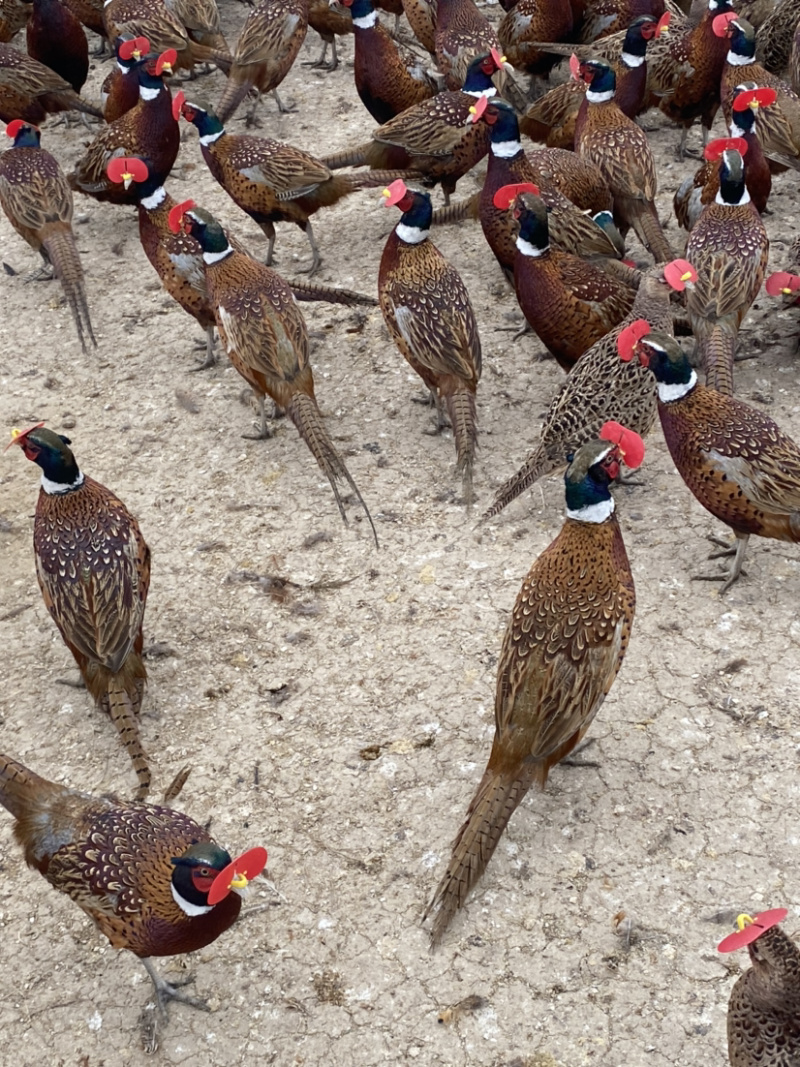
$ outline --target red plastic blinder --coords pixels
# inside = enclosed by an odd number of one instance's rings
[[[233,881],[238,877],[243,875],[248,882],[255,878],[266,866],[268,855],[266,850],[262,847],[255,847],[242,854],[225,867],[216,877],[209,891],[207,899],[209,905],[214,906],[225,898],[231,890]]]
[[[752,922],[724,938],[717,947],[719,952],[724,953],[732,952],[749,944],[758,939],[762,934],[782,921],[788,914],[787,909],[774,909],[758,914]]]
[[[493,198],[493,203],[495,207],[501,210],[508,210],[516,198],[520,195],[527,193],[538,196],[540,192],[539,188],[535,185],[531,183],[518,183],[504,186],[497,190]]]
[[[645,336],[651,332],[650,324],[644,319],[638,319],[621,331],[617,341],[617,347],[620,357],[623,361],[628,362],[632,360],[635,348],[639,341]]]
[[[645,446],[642,438],[636,432],[625,427],[615,421],[607,421],[602,427],[599,435],[600,439],[611,442],[617,446],[627,467],[631,469],[636,469],[641,465],[645,454]]]

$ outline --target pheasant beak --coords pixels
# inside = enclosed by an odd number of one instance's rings
[[[13,428],[11,434],[11,439],[3,451],[8,451],[13,445],[17,444],[21,446],[25,444],[24,439],[28,433],[45,425],[45,422],[40,422],[29,428],[27,430],[21,431],[17,428]]]
[[[248,877],[244,874],[236,873],[229,886],[233,889],[245,889],[248,884]]]
[[[168,61],[164,61],[161,68],[161,72],[164,73],[172,74],[173,72],[172,64]]]
[[[755,920],[750,916],[746,914],[741,914],[737,916],[736,923],[738,930],[740,931],[744,930],[746,926],[753,925]]]
[[[125,190],[128,190],[131,184],[134,179],[134,177],[131,173],[127,171],[121,175],[121,179],[123,183]]]

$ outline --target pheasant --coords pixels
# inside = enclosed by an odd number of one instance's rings
[[[209,214],[187,200],[171,211],[170,225],[175,234],[182,227],[201,244],[206,270],[207,291],[214,313],[220,338],[234,367],[259,397],[261,409],[261,437],[268,437],[264,399],[268,394],[276,404],[284,408],[330,483],[343,521],[348,522],[337,484],[346,481],[366,513],[377,546],[377,537],[371,516],[352,477],[330,438],[315,399],[307,327],[290,287],[276,272],[232,248],[218,222]]]
[[[548,212],[548,229],[553,242],[561,249],[581,257],[616,256],[623,254],[622,238],[616,233],[616,243],[603,228],[569,201],[548,176],[551,172],[563,181],[568,174],[577,172],[568,168],[581,166],[582,162],[572,153],[560,153],[569,159],[562,170],[559,159],[555,166],[548,167],[540,152],[525,154],[522,147],[516,115],[512,108],[503,101],[494,101],[487,106],[483,99],[476,105],[476,113],[489,125],[490,137],[489,163],[482,189],[477,199],[476,210],[487,241],[512,286],[517,248],[517,227],[512,213],[495,206],[494,197],[503,186],[519,183],[528,183],[536,186]],[[606,197],[611,197],[606,186]],[[606,200],[604,210],[610,206]]]
[[[775,89],[776,100],[758,123],[757,134],[765,152],[783,154],[796,162],[800,152],[800,99],[788,83],[767,71],[755,58],[756,45],[754,29],[745,19],[724,15],[714,19],[714,30],[729,47],[721,79],[720,96],[726,120],[730,123],[735,86],[744,81],[751,81],[762,87]]]
[[[50,266],[60,282],[69,306],[83,351],[87,354],[87,338],[96,346],[86,298],[83,271],[72,228],[73,198],[65,176],[55,158],[40,147],[40,133],[37,128],[18,119],[6,126],[6,134],[14,139],[12,148],[0,155],[0,204],[12,225],[31,247],[40,253],[45,264]]]
[[[481,97],[494,97],[497,91],[491,79],[493,74],[502,68],[504,61],[498,52],[480,55],[471,63],[462,89],[456,92],[442,92],[430,100],[412,106],[375,131],[370,142],[323,158],[321,162],[332,169],[350,166],[369,166],[374,169],[412,169],[422,173],[426,184],[441,183],[447,205],[458,180],[482,159],[488,150],[488,127],[478,121],[474,109]]]
[[[658,20],[648,15],[639,16],[623,31],[592,45],[579,46],[549,42],[538,46],[556,55],[577,56],[578,60],[599,59],[608,63],[614,71],[616,82],[614,101],[626,117],[633,119],[649,106],[647,87],[648,76],[647,55],[648,43],[668,30],[672,14],[668,12]],[[585,84],[579,77],[576,81],[576,64],[572,59],[573,76],[530,105],[520,120],[520,129],[534,140],[552,142],[554,147],[572,147],[577,116],[585,94]]]
[[[166,1020],[168,1000],[174,999],[200,1009],[209,1010],[203,1001],[191,997],[159,976],[150,958],[193,952],[208,946],[236,922],[241,908],[240,891],[265,868],[267,851],[256,846],[233,860],[213,839],[205,829],[187,815],[164,806],[129,802],[113,795],[95,796],[46,780],[8,756],[0,755],[0,802],[14,818],[14,836],[23,849],[26,864],[40,873],[54,889],[70,897],[92,920],[114,949],[127,949],[140,958],[153,983],[160,1016]]]
[[[25,26],[30,14],[30,3],[23,0],[0,0],[0,42],[7,43]]]
[[[402,213],[401,219],[389,237],[381,258],[378,282],[379,298],[384,320],[397,347],[431,392],[436,404],[440,428],[442,424],[441,405],[445,406],[453,428],[457,458],[457,470],[462,473],[464,499],[469,506],[473,499],[473,466],[477,441],[476,392],[481,373],[481,345],[474,313],[467,290],[459,275],[429,239],[432,211],[429,193],[408,190],[402,180],[397,180],[385,192],[385,206],[397,206]]]
[[[567,518],[560,534],[533,564],[517,597],[500,653],[495,700],[495,736],[488,764],[453,845],[448,867],[423,915],[434,915],[430,939],[437,943],[485,869],[512,814],[533,784],[544,790],[550,769],[570,753],[584,736],[613,683],[627,649],[635,610],[634,585],[608,484],[619,477],[621,462],[634,469],[644,457],[644,444],[636,433],[611,422],[601,429],[600,439],[587,442],[570,458],[565,477]]]
[[[33,0],[31,13],[26,30],[27,53],[34,59],[54,71],[70,84],[76,94],[80,94],[88,76],[89,66],[88,45],[84,29],[73,13],[58,0]]]
[[[758,51],[759,57],[765,68],[772,73],[779,74],[789,65],[794,36],[800,23],[800,9],[793,3],[778,2],[774,7],[771,13],[758,29]],[[753,19],[743,10],[741,4],[737,4],[740,13],[752,23]],[[793,86],[796,92],[798,86]]]
[[[191,70],[197,63],[212,63],[227,71],[231,64],[231,57],[227,50],[210,47],[193,40],[183,23],[169,10],[168,5],[161,0],[105,0],[103,15],[107,38],[113,42],[119,37],[129,38],[146,37],[156,55],[173,49],[176,54],[174,62],[175,69]]]
[[[437,0],[434,45],[437,66],[444,76],[447,90],[456,91],[464,85],[469,67],[478,56],[494,51],[499,55],[501,48],[497,33],[485,17],[478,10],[473,0]]]
[[[101,97],[104,119],[110,124],[135,107],[139,100],[139,89],[138,68],[150,54],[150,44],[146,37],[137,37],[128,39],[118,38],[115,45],[116,65],[104,79],[101,89]]]
[[[228,59],[230,52],[227,42],[222,32],[219,9],[215,0],[164,0],[165,8],[178,19],[194,44],[204,46],[220,53]]]
[[[66,80],[43,64],[5,44],[0,44],[0,120],[8,123],[18,118],[28,123],[39,125],[51,114],[74,110],[102,118],[102,112],[85,101],[78,95]]]
[[[706,206],[692,230],[686,250],[686,257],[697,269],[698,279],[687,293],[687,311],[697,343],[696,356],[705,373],[707,385],[722,392],[733,393],[733,366],[739,326],[762,285],[768,258],[769,241],[761,218],[749,195],[745,181],[744,154],[748,148],[743,140],[735,138],[711,142],[706,149],[707,159],[719,158],[719,191],[714,201]]]
[[[735,532],[736,547],[721,554],[735,556],[729,573],[699,576],[702,580],[724,581],[719,594],[724,595],[740,576],[749,537],[753,534],[789,542],[800,542],[800,449],[766,414],[732,397],[700,384],[688,358],[672,337],[657,331],[640,333],[639,339],[619,337],[620,356],[624,361],[635,357],[654,374],[658,390],[660,420],[669,451],[685,483],[704,508]]]
[[[668,262],[674,257],[660,224],[654,203],[657,187],[655,162],[645,133],[638,125],[622,113],[614,101],[615,79],[613,70],[602,61],[588,60],[579,64],[579,72],[588,87],[576,121],[575,149],[581,157],[595,163],[604,175],[614,198],[614,219],[623,235],[630,226],[658,262]]]
[[[672,333],[671,291],[682,292],[696,276],[694,268],[686,260],[676,260],[669,264],[652,267],[642,277],[631,312],[620,324],[589,348],[577,362],[551,404],[545,417],[538,445],[515,474],[498,489],[493,502],[482,518],[489,519],[497,515],[524,491],[541,478],[563,466],[567,455],[598,434],[602,425],[609,420],[618,421],[644,437],[649,433],[657,414],[656,389],[650,373],[635,362],[622,362],[618,357],[617,340],[624,330],[637,320],[647,320],[656,329]]]
[[[95,54],[102,55],[104,46],[106,42],[106,31],[104,17],[104,0],[63,0],[64,5],[74,14],[85,28],[90,30],[101,38],[100,50]]]
[[[752,967],[738,978],[731,991],[727,1019],[728,1054],[731,1067],[791,1067],[800,1061],[800,948],[778,925],[788,916],[788,910],[781,908],[761,913],[753,918],[747,915],[737,916],[737,931],[724,938],[717,950],[725,954],[747,946]]]
[[[308,26],[308,0],[260,0],[249,14],[239,36],[227,82],[215,111],[224,123],[230,118],[247,95],[254,88],[261,94],[272,92],[280,111],[287,111],[277,92],[277,88],[290,70],[305,39]],[[248,126],[254,122],[255,104],[248,117]]]
[[[437,6],[437,0],[402,0],[403,10],[414,35],[426,51],[433,57],[436,49],[435,42]]]
[[[550,245],[546,206],[540,197],[538,187],[528,183],[501,187],[494,196],[494,207],[511,212],[518,225],[514,266],[514,283],[518,301],[527,321],[563,369],[568,372],[586,350],[620,322],[631,310],[636,295],[633,289],[590,263]]]
[[[360,99],[375,121],[382,124],[388,122],[401,112],[434,96],[437,89],[436,84],[415,54],[401,51],[387,30],[380,22],[371,0],[341,0],[351,14],[355,38],[354,69],[355,85]]]
[[[669,34],[654,42],[648,51],[650,102],[682,129],[677,154],[683,160],[688,131],[697,119],[701,120],[704,146],[707,142],[719,104],[719,88],[727,50],[726,43],[713,32],[714,18],[732,11],[732,0],[705,0],[707,5],[699,18],[677,19],[674,15]]]
[[[353,24],[350,16],[340,3],[329,4],[327,0],[309,0],[308,13],[308,26],[322,38],[323,46],[319,59],[306,65],[313,68],[332,72],[338,69],[339,64],[336,37],[353,34]],[[332,59],[326,63],[328,46],[332,51]]]
[[[657,20],[670,13],[664,0],[586,0],[581,29],[580,40],[586,44],[591,43],[600,46],[611,36],[623,33],[633,21],[645,15]]]
[[[741,138],[747,146],[747,165],[745,179],[748,193],[759,214],[764,213],[771,190],[772,180],[769,164],[765,158],[755,131],[757,114],[775,102],[776,92],[769,88],[759,88],[754,82],[746,82],[736,87],[730,129],[730,138]],[[716,155],[713,151],[694,175],[686,178],[677,191],[673,200],[676,217],[683,228],[691,231],[705,207],[714,201],[719,191],[719,163]]]
[[[11,441],[43,470],[34,523],[34,541],[37,575],[44,601],[79,669],[84,682],[95,703],[110,716],[131,759],[139,782],[136,798],[142,800],[149,790],[150,773],[139,739],[138,718],[147,675],[142,656],[142,627],[150,577],[150,552],[136,519],[114,493],[81,472],[69,447],[71,441],[39,424],[23,432],[15,431]]]
[[[553,54],[537,46],[540,41],[564,41],[572,38],[574,26],[573,12],[570,4],[559,0],[518,0],[514,7],[508,10],[499,23],[497,33],[503,51],[514,68],[523,70],[528,74],[546,76],[558,60]]]
[[[323,163],[299,149],[284,143],[251,135],[229,135],[217,116],[196,104],[185,102],[182,115],[198,129],[203,157],[213,176],[238,206],[260,226],[269,240],[266,264],[272,265],[275,240],[274,222],[294,222],[307,236],[312,254],[312,263],[306,272],[312,275],[321,267],[321,256],[311,227],[310,216],[323,207],[334,205],[345,196],[358,190],[385,185],[403,173],[395,170],[372,171],[362,175],[334,175]]]
[[[151,172],[158,175],[162,181],[169,175],[178,153],[180,142],[178,119],[183,101],[183,93],[179,92],[174,99],[162,76],[171,72],[176,61],[174,49],[142,64],[137,70],[139,99],[135,107],[104,128],[89,145],[69,177],[70,187],[97,200],[120,204],[136,204],[135,193],[111,181],[108,176],[108,164],[114,157],[141,156],[148,159]]]

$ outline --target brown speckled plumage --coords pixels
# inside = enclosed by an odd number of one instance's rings
[[[335,175],[319,160],[298,148],[276,140],[249,135],[231,135],[223,131],[211,144],[201,144],[203,157],[213,176],[238,206],[258,224],[269,239],[266,265],[272,265],[276,222],[293,222],[306,233],[312,252],[311,275],[317,271],[322,262],[310,222],[310,216],[323,207],[332,206],[344,197],[358,190],[386,185],[404,173],[400,171],[380,171],[357,175]],[[211,125],[220,125],[213,114],[187,102],[183,110],[184,116],[196,125],[202,134]]]
[[[473,0],[438,0],[434,40],[436,61],[439,69],[444,75],[447,89],[453,91],[458,90],[464,83],[470,63],[478,56],[495,48],[499,52],[501,48],[497,33],[484,15],[479,12]]]
[[[800,950],[793,940],[778,926],[773,926],[748,945],[751,968],[741,975],[733,987],[729,1000],[727,1019],[728,1053],[731,1067],[796,1067],[800,1062]]]
[[[471,112],[476,103],[476,97],[466,92],[441,92],[433,98],[409,108],[375,131],[370,142],[323,158],[321,162],[332,169],[348,166],[369,166],[374,169],[412,169],[421,173],[429,184],[441,183],[447,203],[459,179],[470,170],[487,154],[489,137],[488,129],[484,122],[470,122]],[[474,61],[483,63],[493,71],[497,69],[488,55]]]
[[[87,352],[87,339],[96,345],[86,298],[83,271],[72,228],[73,198],[65,176],[56,159],[41,147],[15,147],[0,155],[0,204],[12,225],[31,247],[50,263],[63,288],[83,351]]]
[[[0,0],[0,42],[7,43],[25,26],[30,13],[30,4],[22,2],[22,0]]]
[[[769,241],[761,218],[752,201],[740,204],[719,203],[715,200],[706,206],[692,230],[686,249],[686,258],[697,270],[698,278],[687,292],[687,310],[697,344],[697,359],[705,372],[707,385],[722,392],[733,393],[733,365],[739,327],[761,287],[768,259]],[[726,153],[741,180],[743,158],[736,152]],[[740,180],[738,195],[744,195],[744,186]],[[717,168],[721,172],[726,165],[722,159]]]
[[[51,484],[58,478],[59,492],[40,488],[34,523],[34,544],[37,576],[45,604],[77,664],[93,701],[109,714],[134,765],[139,780],[138,799],[147,795],[151,776],[139,741],[138,720],[146,674],[142,656],[142,628],[150,577],[150,552],[136,519],[114,493],[87,475],[79,482],[79,471],[65,440],[47,429],[35,429],[15,439],[28,457],[39,465]],[[67,472],[61,485],[61,471]]]
[[[169,87],[153,74],[155,64],[151,61],[138,69],[138,80],[149,77],[159,89],[153,100],[140,97],[135,106],[113,122],[103,128],[88,146],[69,177],[70,188],[101,201],[119,204],[135,204],[139,196],[135,189],[125,189],[123,183],[112,181],[106,172],[111,159],[135,156],[146,158],[151,174],[159,176],[161,181],[166,180],[176,159],[180,145],[180,130],[172,109],[172,97]],[[151,88],[140,84],[140,88]]]
[[[214,48],[193,40],[186,28],[178,17],[169,10],[163,0],[111,0],[104,9],[103,15],[108,39],[113,42],[120,36],[128,38],[147,37],[153,53],[158,54],[173,48],[177,54],[176,69],[191,70],[194,64],[206,62],[215,63],[224,69],[229,68],[231,57],[226,50]]]
[[[594,42],[599,49],[612,35],[623,34],[627,28],[636,18],[646,15],[659,19],[667,9],[664,0],[586,0],[581,33],[581,42]]]
[[[468,504],[472,503],[474,459],[477,443],[476,391],[482,368],[480,339],[469,295],[459,275],[428,238],[418,243],[406,243],[395,229],[389,237],[381,259],[378,283],[380,305],[387,327],[401,353],[435,396],[437,404],[444,403],[453,428],[457,458],[457,469],[462,473],[464,497]],[[430,226],[430,197],[424,193],[409,193],[399,205],[404,212],[417,210],[423,232]],[[407,224],[410,217],[404,214],[401,224]]]
[[[616,515],[598,523],[567,518],[559,535],[538,558],[525,579],[513,609],[500,654],[495,701],[496,731],[489,762],[453,846],[447,869],[424,915],[434,914],[431,936],[435,944],[485,869],[513,812],[533,784],[544,789],[550,769],[571,751],[589,728],[620,668],[629,641],[635,606],[634,585]],[[579,450],[565,477],[580,479],[612,457],[597,461],[604,448],[596,441]]]
[[[519,0],[501,19],[497,31],[503,52],[515,69],[523,70],[532,75],[547,75],[558,60],[554,53],[538,48],[536,42],[566,40],[573,36],[574,20],[571,5],[560,0]]]
[[[595,163],[604,175],[614,199],[614,218],[623,236],[631,226],[657,262],[669,262],[674,257],[660,224],[654,203],[657,190],[657,180],[654,158],[646,134],[637,124],[622,113],[613,98],[602,102],[591,102],[586,97],[581,105],[576,124],[575,149],[581,157]],[[588,83],[588,91],[596,91],[600,78],[604,79],[603,88],[610,84],[613,90],[614,77],[611,68],[596,61],[587,61],[581,65],[581,70]]]
[[[261,94],[276,90],[292,66],[305,39],[308,26],[308,0],[261,0],[249,13],[238,39],[228,79],[216,109],[222,121],[228,121],[251,89],[255,88]]]
[[[433,56],[435,52],[435,41],[437,6],[436,0],[402,0],[403,9],[413,33],[422,46]]]
[[[72,110],[76,110],[102,118],[102,112],[80,98],[66,80],[49,68],[9,45],[0,44],[0,120],[8,123],[18,118],[40,126],[49,114]]]
[[[540,478],[565,465],[567,455],[596,436],[606,421],[614,420],[643,436],[649,434],[657,414],[656,392],[651,373],[634,362],[621,362],[617,349],[617,339],[624,328],[639,318],[646,319],[654,329],[671,333],[670,289],[663,277],[663,267],[653,267],[643,276],[631,311],[622,322],[587,350],[574,366],[549,408],[544,420],[539,443],[516,473],[497,490],[493,503],[484,516],[485,520],[495,516]]]
[[[365,512],[375,535],[371,517],[358,489],[326,428],[315,398],[313,374],[309,360],[309,343],[307,326],[289,285],[276,272],[246,255],[231,249],[227,254],[206,266],[206,280],[209,298],[213,307],[221,342],[234,367],[250,385],[262,403],[261,435],[267,436],[263,401],[267,395],[287,413],[330,483],[343,521],[347,521],[337,484],[348,483]],[[231,248],[213,217],[194,211],[186,219],[191,233],[199,240],[208,255],[210,241]]]

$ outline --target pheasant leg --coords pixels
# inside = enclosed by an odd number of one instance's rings
[[[305,233],[312,251],[312,261],[310,267],[305,269],[298,269],[298,273],[305,274],[311,277],[319,270],[322,261],[320,252],[315,240],[310,220],[305,224]]]
[[[202,349],[205,346],[206,354],[206,359],[190,370],[194,373],[215,366],[216,360],[214,338],[214,326],[209,326],[206,330],[206,340],[204,345],[201,341],[194,347]]]
[[[267,425],[267,418],[265,402],[266,398],[263,396],[259,396],[260,414],[260,429],[258,433],[254,434],[242,434],[243,438],[253,440],[265,440],[270,438],[274,435]]]
[[[708,581],[720,581],[724,583],[720,590],[720,596],[723,596],[742,574],[747,574],[742,569],[747,546],[750,534],[737,534],[735,546],[731,546],[714,537],[709,538],[713,543],[725,545],[723,551],[711,554],[709,559],[715,559],[733,555],[734,559],[728,574],[723,573],[708,575],[693,575],[691,580]]]
[[[149,958],[141,956],[141,961],[152,981],[155,990],[156,1004],[161,1017],[166,1020],[168,1016],[167,1004],[169,1000],[175,1000],[193,1007],[198,1010],[206,1011],[210,1010],[206,1002],[200,998],[195,998],[182,991],[183,986],[190,984],[195,980],[192,976],[173,984],[168,982],[158,974]]]

